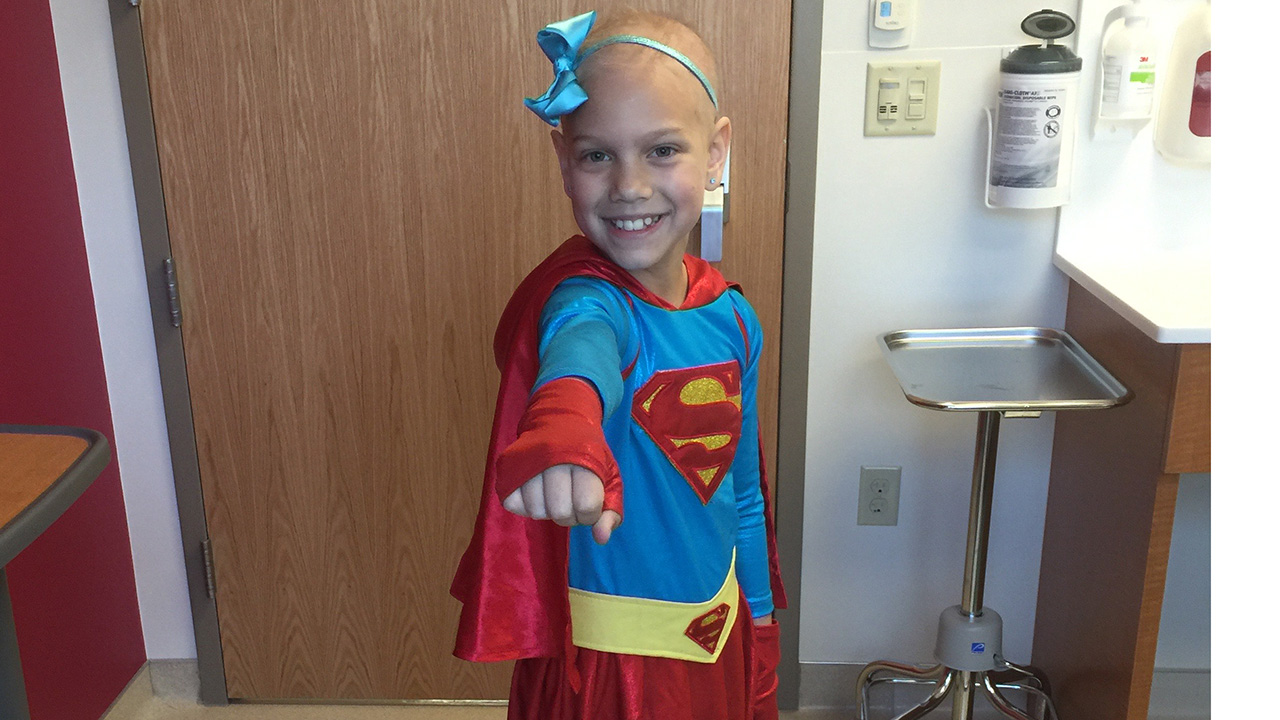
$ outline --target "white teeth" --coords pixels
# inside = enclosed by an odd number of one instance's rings
[[[651,216],[640,219],[634,220],[615,220],[611,222],[618,228],[627,231],[635,231],[650,226],[659,219],[659,216]]]

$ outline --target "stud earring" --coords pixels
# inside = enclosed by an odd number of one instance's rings
[[[714,189],[719,186],[718,179],[716,178],[711,178],[708,180],[708,184],[711,189]]]

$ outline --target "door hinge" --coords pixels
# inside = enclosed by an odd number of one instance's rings
[[[212,599],[215,597],[216,587],[213,563],[213,555],[210,539],[201,540],[201,546],[204,568],[206,590],[208,598]]]
[[[163,267],[166,293],[169,305],[170,323],[175,328],[181,327],[182,319],[175,264],[173,258],[169,257],[164,260]]]

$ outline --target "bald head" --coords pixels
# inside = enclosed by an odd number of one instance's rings
[[[637,35],[658,41],[680,52],[690,59],[705,75],[714,89],[719,92],[719,81],[717,67],[711,50],[697,33],[681,22],[673,18],[655,13],[637,11],[629,8],[611,12],[594,26],[582,45],[587,48],[608,37],[616,35]]]
[[[720,117],[707,91],[694,73],[679,61],[663,52],[645,46],[628,43],[615,43],[600,48],[583,61],[578,70],[578,78],[590,98],[593,85],[621,80],[633,81],[649,72],[675,76],[680,86],[687,91],[689,102],[698,105],[699,114],[703,114],[710,123]],[[582,46],[588,49],[602,40],[615,35],[636,35],[657,41],[683,54],[703,73],[713,90],[719,92],[719,79],[714,57],[705,42],[691,29],[677,20],[666,16],[628,9],[611,12],[595,25]]]

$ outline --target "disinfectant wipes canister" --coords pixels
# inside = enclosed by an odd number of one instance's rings
[[[1020,46],[1002,59],[996,118],[989,169],[987,200],[991,206],[1017,208],[1045,208],[1063,205],[1069,201],[1072,159],[1076,134],[1078,91],[1082,62],[1069,48],[1052,42],[1075,31],[1075,23],[1062,12],[1044,10],[1028,16],[1021,25],[1025,33],[1046,40],[1045,44]]]

